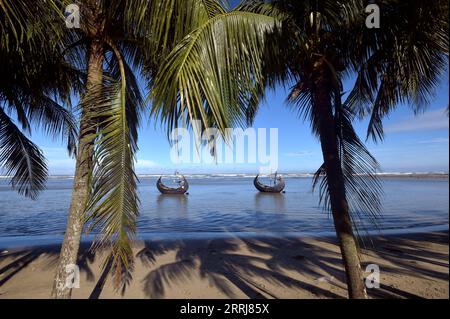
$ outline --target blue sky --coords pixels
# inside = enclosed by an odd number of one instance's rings
[[[415,116],[410,108],[406,105],[400,105],[384,122],[386,135],[384,141],[376,144],[371,141],[365,142],[369,149],[381,164],[382,172],[449,172],[449,120],[445,112],[449,102],[449,77],[445,74],[437,91],[435,97],[426,112]],[[254,125],[255,128],[278,128],[279,147],[278,158],[280,172],[314,172],[322,163],[320,146],[317,140],[311,133],[309,124],[299,119],[295,113],[285,105],[286,92],[282,87],[268,93],[266,100],[261,106]],[[186,173],[257,173],[260,164],[196,164],[173,164],[170,159],[170,147],[163,127],[149,120],[143,126],[140,133],[138,160],[136,166],[138,174],[149,174],[170,173],[176,170]],[[69,175],[74,173],[74,161],[67,156],[64,146],[59,140],[53,140],[35,131],[32,138],[43,150],[48,160],[50,173],[54,175]],[[367,120],[353,123],[359,135],[364,138],[367,127]]]
[[[447,71],[436,91],[435,98],[430,104],[426,112],[415,116],[408,105],[401,105],[384,120],[385,133],[385,141],[374,144],[371,140],[366,142],[369,149],[378,160],[383,172],[449,172],[449,119],[444,112],[449,104],[449,80]],[[296,114],[285,105],[286,92],[283,88],[279,88],[273,92],[268,93],[265,103],[262,104],[254,125],[255,128],[278,128],[279,149],[278,154],[279,172],[315,172],[322,162],[321,151],[318,140],[312,136],[309,125],[298,118]],[[226,173],[230,172],[253,173],[258,171],[261,163],[251,164],[229,164],[213,165],[173,164],[170,159],[170,147],[163,127],[156,125],[150,119],[143,125],[139,137],[139,152],[136,166],[138,174],[150,174],[171,173],[177,170],[186,173]],[[41,134],[36,131],[32,138],[43,150],[48,159],[50,173],[55,175],[66,174],[73,174],[75,162],[66,155],[64,145]],[[364,140],[366,133],[368,120],[353,123],[358,133]],[[230,0],[231,5],[235,6],[239,0]],[[345,86],[352,85],[350,80]]]

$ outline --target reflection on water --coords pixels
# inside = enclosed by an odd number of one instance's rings
[[[320,208],[317,194],[311,193],[311,178],[286,178],[286,194],[274,194],[260,193],[253,187],[253,177],[213,177],[211,178],[190,178],[190,195],[161,195],[155,187],[156,178],[142,178],[139,187],[141,206],[138,227],[139,235],[161,233],[182,236],[189,234],[222,234],[230,232],[244,234],[276,234],[288,232],[322,234],[334,234],[333,224],[328,214]],[[413,230],[421,227],[438,226],[448,227],[449,188],[448,179],[412,179],[390,178],[384,180],[383,218],[380,222],[380,230]],[[53,236],[63,234],[66,224],[66,216],[70,201],[72,183],[71,179],[50,179],[46,189],[36,202],[26,199],[12,191],[5,180],[0,180],[0,237],[17,236]]]
[[[181,216],[187,216],[188,212],[188,195],[180,194],[158,194],[156,202],[156,212],[161,215],[167,214],[175,214]]]
[[[257,192],[255,195],[255,209],[261,211],[263,211],[270,207],[272,209],[277,212],[284,213],[286,208],[285,207],[285,194],[281,193],[267,193]]]

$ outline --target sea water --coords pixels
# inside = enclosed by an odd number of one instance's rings
[[[227,236],[273,236],[334,235],[334,229],[331,216],[319,204],[318,192],[312,192],[312,182],[310,177],[286,177],[286,194],[265,194],[257,192],[253,185],[253,179],[249,176],[212,176],[201,175],[189,177],[190,188],[189,195],[162,195],[156,190],[156,177],[140,177],[139,191],[141,203],[140,215],[137,221],[138,238],[148,239],[155,238],[207,238]],[[10,188],[7,179],[0,179],[0,246],[27,244],[43,244],[60,242],[65,231],[67,211],[70,201],[73,179],[66,177],[50,178],[45,189],[36,201],[25,198]],[[402,178],[390,177],[382,179],[384,194],[382,198],[383,207],[377,226],[365,220],[361,230],[371,233],[397,233],[442,230],[448,230],[449,202],[449,178]]]

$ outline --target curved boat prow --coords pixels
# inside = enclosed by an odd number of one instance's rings
[[[282,176],[278,176],[276,180],[277,182],[274,186],[270,186],[262,184],[259,180],[259,174],[255,177],[254,181],[254,185],[260,192],[269,193],[282,193],[285,187],[285,182],[283,177]]]
[[[188,191],[189,187],[189,184],[185,177],[182,174],[182,179],[179,184],[181,185],[177,188],[172,188],[167,186],[163,184],[162,179],[162,175],[157,181],[156,185],[159,191],[163,194],[180,194],[180,195],[184,194]]]

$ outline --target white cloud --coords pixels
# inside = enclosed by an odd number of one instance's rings
[[[445,129],[449,129],[449,119],[447,116],[445,108],[441,108],[415,116],[409,118],[396,123],[395,124],[387,125],[384,132],[393,133],[403,132],[418,131],[431,131]]]
[[[427,140],[418,141],[419,144],[438,144],[442,143],[447,144],[449,141],[449,139],[445,137],[438,137],[436,138],[435,138]]]
[[[157,166],[157,163],[154,162],[150,160],[140,159],[138,159],[136,164],[136,168],[141,168],[139,169],[146,168],[153,168]]]
[[[292,152],[283,154],[288,157],[299,157],[310,156],[314,154],[313,152],[309,151],[300,151],[296,152]]]

